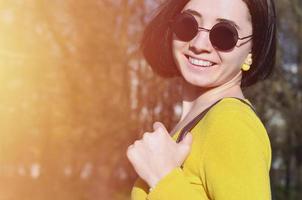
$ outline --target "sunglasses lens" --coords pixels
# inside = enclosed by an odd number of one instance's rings
[[[180,40],[185,41],[189,41],[193,39],[196,35],[198,31],[198,26],[197,22],[194,17],[189,14],[183,13],[179,15],[178,15],[175,20],[171,25],[172,30]]]
[[[227,51],[233,49],[235,46],[238,40],[238,34],[236,29],[231,25],[227,23],[222,22],[217,24],[212,28],[212,29],[210,33],[210,40],[213,46],[214,47],[219,50],[223,51]]]

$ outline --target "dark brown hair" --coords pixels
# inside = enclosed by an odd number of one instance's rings
[[[259,80],[262,80],[268,77],[271,73],[275,65],[276,45],[276,19],[275,6],[273,0],[243,0],[249,9],[252,21],[253,34],[252,45],[252,53],[253,63],[249,71],[244,72],[241,84],[242,87],[247,87],[255,83]],[[183,8],[190,0],[167,0],[159,7],[155,15],[145,28],[141,42],[140,47],[146,60],[150,65],[155,73],[163,77],[172,77],[181,75],[176,66],[172,53],[172,33],[169,27],[169,21],[173,19],[176,15],[180,13]]]

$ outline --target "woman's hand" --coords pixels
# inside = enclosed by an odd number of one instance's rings
[[[130,145],[127,150],[127,156],[134,168],[137,173],[149,186],[153,188],[160,179],[162,178],[175,168],[181,166],[184,161],[189,153],[191,148],[192,140],[192,136],[189,132],[185,137],[180,143],[176,143],[171,137],[163,124],[159,122],[155,122],[153,125],[154,132],[144,132],[142,139],[134,141],[134,144]]]

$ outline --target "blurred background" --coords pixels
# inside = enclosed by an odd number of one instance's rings
[[[0,0],[0,200],[95,200],[99,199],[114,200],[129,199],[132,185],[137,176],[126,157],[126,148],[135,140],[141,137],[144,132],[151,131],[152,123],[157,120],[163,122],[169,130],[177,123],[181,113],[179,83],[177,79],[163,79],[155,76],[138,51],[138,44],[142,30],[161,0]],[[268,131],[273,151],[273,158],[271,172],[271,183],[274,200],[295,200],[302,199],[302,30],[302,0],[276,0],[278,15],[278,52],[277,69],[271,78],[247,90],[246,94],[257,109]]]

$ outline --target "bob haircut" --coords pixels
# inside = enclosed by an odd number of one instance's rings
[[[249,71],[244,71],[241,84],[242,87],[247,87],[254,84],[259,80],[264,80],[270,75],[273,70],[275,64],[276,48],[276,15],[274,1],[272,0],[243,0],[246,4],[249,10],[251,16],[253,33],[252,42],[252,55],[253,63]],[[173,19],[179,13],[190,0],[166,0],[158,9],[155,15],[147,25],[143,33],[140,45],[140,48],[148,64],[152,67],[153,71],[162,77],[170,77],[181,76],[181,75],[174,61],[172,53],[172,33],[169,27],[169,21]]]

